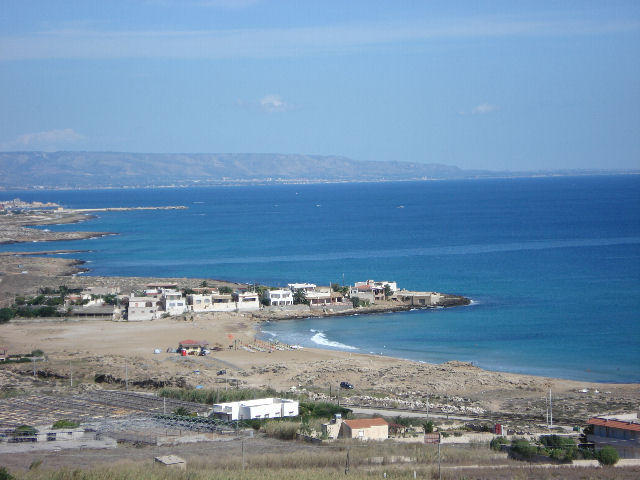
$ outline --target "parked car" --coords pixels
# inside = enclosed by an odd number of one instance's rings
[[[352,384],[348,382],[344,381],[343,380],[340,384],[340,387],[344,389],[352,389],[354,388]]]
[[[224,375],[226,374],[226,370],[224,368],[223,370],[219,370],[217,373],[218,377],[220,375]]]

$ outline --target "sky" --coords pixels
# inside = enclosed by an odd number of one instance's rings
[[[262,0],[40,0],[0,0],[0,151],[67,150],[166,153],[289,153],[346,156],[358,160],[442,163],[468,169],[512,170],[565,169],[640,169],[640,1],[626,1],[443,1],[321,0],[274,1]]]

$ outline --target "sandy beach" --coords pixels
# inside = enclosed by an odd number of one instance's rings
[[[130,386],[168,386],[216,388],[229,388],[236,385],[250,387],[270,387],[278,391],[302,391],[314,398],[327,398],[330,387],[335,397],[339,381],[350,381],[356,388],[342,394],[350,403],[422,409],[428,396],[431,408],[459,415],[469,414],[495,418],[517,414],[542,423],[545,417],[544,394],[551,388],[554,395],[557,421],[575,423],[596,413],[637,408],[640,397],[640,384],[599,384],[489,371],[462,362],[450,362],[438,365],[421,363],[386,357],[318,349],[291,349],[256,341],[260,320],[250,314],[226,313],[207,313],[135,323],[95,321],[69,322],[11,322],[0,327],[0,343],[15,351],[29,351],[38,348],[46,352],[48,360],[36,366],[43,376],[59,377],[57,387],[65,390],[70,371],[82,388],[114,388],[113,384],[96,386],[94,378],[105,375],[118,385],[127,377]],[[0,373],[0,388],[35,389],[31,365],[22,364],[4,368]],[[165,351],[184,339],[207,340],[212,347],[220,349],[204,357],[184,357]]]

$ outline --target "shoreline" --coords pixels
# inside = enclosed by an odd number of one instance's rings
[[[106,277],[77,275],[90,270],[78,267],[85,261],[69,258],[61,258],[57,254],[69,254],[83,251],[64,251],[49,250],[41,252],[1,252],[4,262],[0,269],[0,307],[11,295],[20,294],[46,286],[56,287],[65,283],[68,287],[85,286],[90,284],[121,285],[125,289],[154,281],[170,281],[179,283],[190,288],[198,285],[203,279],[219,285],[242,285],[237,283],[219,280],[188,278],[126,277]],[[365,315],[418,310],[415,306],[397,305],[385,306],[375,306],[331,312],[325,312],[321,310],[308,309],[303,312],[284,313],[276,311],[261,311],[238,315],[247,320],[251,319],[253,336],[257,335],[261,324],[268,320],[280,321],[290,319],[301,319],[330,316]],[[333,355],[338,352],[344,356],[361,355],[367,358],[374,355],[383,364],[388,361],[405,362],[415,365],[426,365],[433,369],[446,364],[437,364],[415,360],[409,360],[377,354],[357,353],[318,347],[317,350]],[[69,213],[61,222],[59,218],[41,219],[40,224],[65,223],[76,223],[88,220],[94,216],[73,214]],[[512,375],[528,377],[533,375],[481,369],[465,362],[457,362],[463,365],[493,375]],[[456,305],[470,305],[473,301],[459,296],[450,296],[459,300]],[[626,382],[605,384],[633,387],[639,384]],[[552,381],[565,382],[581,382],[555,377]],[[16,259],[14,271],[9,271],[12,264],[11,259]],[[538,379],[548,379],[548,377],[534,375]],[[153,329],[154,320],[147,329]],[[105,321],[104,325],[116,325]],[[48,255],[41,258],[37,255]],[[29,229],[36,232],[41,230]]]

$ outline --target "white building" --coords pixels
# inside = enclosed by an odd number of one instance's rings
[[[146,321],[158,318],[158,307],[155,299],[144,297],[140,297],[130,296],[127,311],[127,321]]]
[[[293,295],[291,290],[285,289],[280,289],[276,290],[266,290],[264,293],[264,298],[270,301],[270,305],[275,306],[282,306],[293,305]]]
[[[299,414],[299,406],[298,401],[286,399],[274,398],[265,398],[263,399],[249,400],[217,404],[214,404],[210,415],[229,421],[251,419],[294,417]]]
[[[287,285],[292,292],[294,292],[298,290],[302,290],[306,293],[317,290],[316,289],[316,285],[315,284],[307,283],[292,283]]]
[[[260,306],[259,294],[251,292],[247,292],[245,293],[236,293],[236,307],[237,311],[244,311],[259,310]]]
[[[161,302],[164,311],[172,315],[179,315],[187,311],[187,307],[186,300],[182,295],[180,291],[167,289],[162,291]]]

